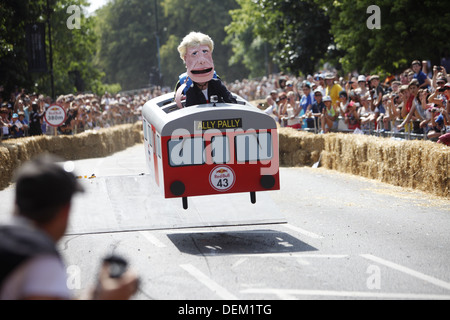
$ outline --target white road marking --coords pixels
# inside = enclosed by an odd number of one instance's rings
[[[407,274],[435,285],[446,289],[450,291],[450,283],[444,281],[411,269],[383,259],[369,254],[361,254],[361,256],[369,260],[379,263]]]
[[[163,248],[167,246],[166,245],[156,237],[149,231],[139,231],[140,236],[141,235],[151,243],[155,246],[159,248]]]
[[[287,228],[302,234],[309,237],[316,239],[321,239],[324,237],[312,232],[306,230],[299,227],[288,224],[284,224],[283,226]]]
[[[326,296],[337,297],[360,298],[402,299],[415,299],[446,300],[450,299],[450,295],[423,294],[405,293],[372,292],[350,291],[315,290],[289,289],[277,289],[267,288],[265,289],[249,289],[241,290],[240,293],[247,294],[266,294],[275,295],[282,299],[292,299],[293,296]]]
[[[287,252],[285,253],[271,253],[249,254],[235,254],[232,256],[236,257],[240,256],[241,257],[248,257],[269,258],[298,258],[302,259],[311,258],[323,258],[327,259],[340,258],[344,258],[348,257],[348,255],[342,254],[308,254]]]
[[[238,300],[238,298],[232,294],[227,290],[218,284],[203,273],[199,270],[190,264],[184,264],[180,265],[180,267],[187,271],[190,274],[199,281],[223,299],[226,300]]]
[[[242,258],[240,259],[231,266],[232,269],[236,267],[241,264],[247,260],[249,259],[247,258]]]

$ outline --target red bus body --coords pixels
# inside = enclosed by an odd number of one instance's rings
[[[173,101],[173,94],[171,93],[149,100],[143,107],[143,121],[146,156],[150,172],[165,198],[184,197],[229,193],[249,192],[254,196],[256,191],[280,190],[279,167],[278,138],[276,121],[238,96],[238,104],[221,103],[200,105],[179,109]]]

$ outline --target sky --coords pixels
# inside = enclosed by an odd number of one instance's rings
[[[88,14],[91,14],[96,10],[106,4],[110,0],[89,0],[90,4],[91,4],[87,9]]]

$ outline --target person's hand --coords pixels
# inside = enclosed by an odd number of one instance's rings
[[[120,277],[116,278],[111,278],[109,274],[109,266],[106,261],[102,266],[99,277],[97,288],[95,290],[94,299],[99,300],[127,300],[131,298],[137,291],[139,283],[139,280],[136,274],[130,270],[125,271]]]

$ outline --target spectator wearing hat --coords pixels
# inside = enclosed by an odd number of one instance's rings
[[[295,87],[294,86],[294,82],[292,80],[288,80],[286,81],[285,92],[287,93],[293,91],[294,91]]]
[[[419,84],[419,89],[426,88],[428,88],[431,84],[431,82],[427,75],[422,71],[422,64],[419,60],[415,60],[411,63],[411,67],[414,73],[413,78],[418,80]]]
[[[345,85],[345,90],[346,92],[350,92],[352,90],[356,90],[358,87],[358,82],[357,77],[351,77],[351,78]]]
[[[74,175],[58,164],[59,160],[49,155],[42,155],[24,164],[15,174],[15,199],[14,215],[9,223],[0,226],[0,300],[36,299],[41,300],[71,299],[72,295],[67,286],[67,276],[65,267],[57,247],[57,243],[62,237],[67,229],[73,196],[77,191],[82,193],[83,189]],[[103,265],[100,274],[96,291],[91,298],[104,299],[128,299],[137,291],[137,277],[129,269],[119,278],[109,278],[108,265]]]
[[[323,97],[326,93],[326,87],[323,75],[320,73],[319,73],[314,76],[314,80],[315,88],[313,88],[314,92],[316,90],[320,90]]]
[[[361,98],[367,95],[368,92],[366,78],[364,75],[359,75],[357,79],[357,83],[358,87],[355,91],[360,97]]]
[[[448,121],[448,113],[444,110],[446,109],[441,109],[442,113],[437,116],[434,114],[438,113],[437,109],[432,111],[433,114],[431,118],[430,124],[431,128],[428,133],[427,135],[428,139],[432,140],[437,141],[440,136],[444,134],[446,134],[446,127],[449,122]]]
[[[390,87],[390,93],[394,95],[396,94],[398,95],[400,89],[401,83],[400,81],[396,80],[394,81],[392,81]]]
[[[343,90],[341,86],[337,83],[335,83],[335,75],[331,73],[327,73],[325,76],[326,91],[325,95],[330,97],[332,99],[332,103],[333,107],[337,106],[339,102],[339,93]]]
[[[307,124],[308,124],[308,128],[314,128],[316,131],[319,127],[319,120],[325,107],[325,105],[323,101],[322,100],[323,97],[322,92],[319,88],[314,91],[314,96],[315,100],[311,106],[307,111],[305,116]]]
[[[428,98],[428,102],[436,104],[438,107],[446,109],[447,113],[450,113],[450,102],[449,104],[450,96],[450,83],[446,83],[445,85],[440,85],[442,86],[437,87],[436,91],[431,94]]]
[[[433,76],[431,90],[432,88],[432,92],[434,92],[439,88],[445,86],[446,82],[447,82],[445,77],[441,76],[443,75],[441,73],[439,77],[437,77]]]
[[[10,124],[11,124],[10,130],[14,138],[17,138],[25,136],[24,123],[22,123],[19,119],[19,115],[16,113],[14,113],[11,120]]]
[[[326,107],[322,109],[321,120],[321,133],[327,133],[331,131],[329,130],[336,130],[338,125],[338,121],[337,121],[339,113],[338,112],[335,108],[332,103],[332,100],[330,96],[326,96],[323,98],[323,102],[325,106]]]

